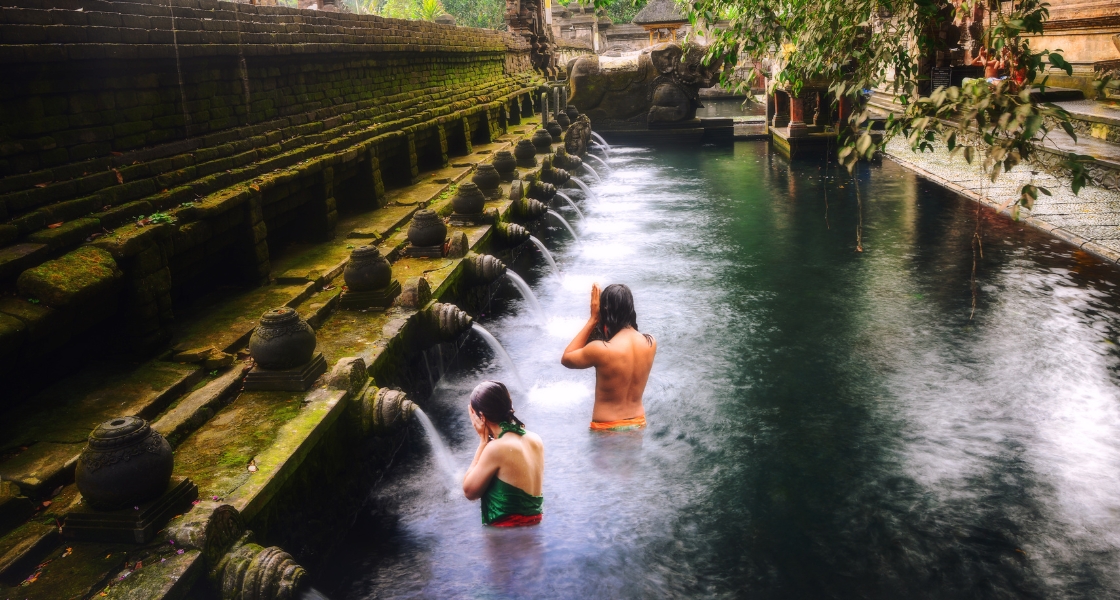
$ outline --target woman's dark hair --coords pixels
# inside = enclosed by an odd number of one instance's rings
[[[624,328],[631,327],[637,331],[636,315],[633,296],[631,290],[625,284],[611,284],[602,290],[599,297],[600,307],[599,321],[606,341],[611,339]],[[643,334],[649,343],[653,343],[650,335]]]
[[[505,385],[496,381],[483,381],[473,390],[470,397],[471,408],[477,413],[481,413],[486,419],[494,423],[511,422],[524,428],[524,424],[514,414],[511,397]]]

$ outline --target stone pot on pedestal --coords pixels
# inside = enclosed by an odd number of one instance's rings
[[[75,472],[76,482],[84,503],[95,509],[107,511],[129,508],[157,498],[167,489],[172,475],[174,460],[171,448],[167,441],[143,419],[132,415],[103,422],[91,433],[78,461]]]
[[[322,353],[315,353],[317,343],[314,329],[293,309],[288,307],[278,307],[265,312],[249,341],[249,352],[257,366],[245,377],[244,390],[270,390],[299,391],[308,389],[315,379],[326,370],[326,363]]]
[[[436,213],[429,209],[422,209],[415,213],[408,229],[407,236],[410,243],[413,247],[427,248],[442,246],[447,234],[447,227]]]
[[[352,251],[343,273],[346,288],[340,296],[340,307],[350,309],[388,308],[401,289],[400,283],[392,279],[392,268],[387,259],[379,253],[375,246],[359,246]]]
[[[514,154],[517,166],[525,168],[531,168],[537,166],[537,162],[535,158],[537,151],[533,142],[527,139],[520,139],[515,146]]]
[[[510,182],[516,177],[516,169],[517,163],[516,159],[510,151],[503,150],[496,153],[492,163],[499,175],[502,181]],[[535,156],[535,148],[533,153]]]
[[[562,141],[563,130],[560,125],[560,124],[555,121],[550,121],[546,127],[547,132],[550,134],[552,143],[561,143]]]
[[[569,119],[569,123],[574,122],[579,115],[579,110],[573,105],[568,105],[565,109],[565,113]]]
[[[532,134],[531,141],[537,154],[546,154],[551,152],[551,147],[554,137],[549,130],[543,128],[539,128]]]
[[[554,120],[558,123],[562,130],[567,128],[570,124],[570,120],[566,113],[561,111],[554,114]]]
[[[500,185],[502,178],[494,164],[484,163],[478,166],[471,180],[482,192],[486,197],[493,198],[499,197],[501,193],[500,189]]]

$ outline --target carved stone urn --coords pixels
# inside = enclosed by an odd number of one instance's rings
[[[565,109],[565,113],[569,120],[569,124],[575,120],[580,114],[578,109],[575,105],[569,104]]]
[[[294,309],[287,307],[280,307],[269,310],[261,316],[259,325],[252,335],[249,344],[249,352],[259,368],[270,370],[280,370],[291,369],[307,363],[312,359],[317,344],[314,330],[310,326]]]
[[[435,211],[428,209],[423,209],[416,212],[410,224],[407,234],[408,239],[413,246],[427,247],[436,246],[442,246],[447,233],[447,228]]]
[[[552,143],[558,143],[562,142],[563,130],[558,122],[553,120],[546,125],[547,132],[551,135]]]
[[[343,273],[344,280],[349,291],[361,292],[382,289],[390,285],[392,278],[392,271],[391,266],[387,259],[381,255],[376,246],[359,246],[352,251],[348,262]]]
[[[175,462],[169,443],[143,419],[131,415],[103,422],[91,433],[76,465],[76,482],[84,503],[97,510],[115,510],[132,507],[159,497],[168,487]]]
[[[562,130],[567,128],[570,124],[570,120],[566,113],[561,111],[559,111],[554,114],[554,119],[556,123],[558,123]]]
[[[529,168],[537,166],[535,155],[537,151],[533,142],[527,139],[522,139],[517,142],[514,151],[514,155],[516,159],[516,165],[520,167]]]
[[[544,128],[539,128],[532,134],[531,141],[537,154],[546,154],[551,152],[551,146],[553,142],[553,136],[550,131]]]
[[[493,159],[492,164],[502,181],[511,182],[516,175],[516,169],[517,163],[512,153],[506,150],[503,150],[496,153]]]
[[[487,197],[493,198],[501,194],[499,186],[502,180],[501,176],[495,166],[489,163],[483,163],[478,166],[471,180]]]

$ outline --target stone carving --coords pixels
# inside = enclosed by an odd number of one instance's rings
[[[247,533],[232,550],[223,556],[211,574],[211,579],[223,599],[252,600],[297,600],[306,586],[306,571],[287,553],[278,547],[265,547],[246,541],[251,534]]]
[[[558,188],[561,187],[569,181],[571,177],[570,173],[562,168],[553,168],[553,161],[549,158],[545,158],[542,162],[542,166],[538,176],[541,181],[553,185]]]
[[[531,233],[524,227],[516,223],[500,222],[495,229],[495,234],[496,240],[505,248],[514,248],[528,241]]]
[[[223,556],[244,534],[245,528],[239,512],[231,505],[203,501],[185,514],[182,520],[168,530],[168,536],[179,548],[200,550],[208,565],[217,565]]]
[[[516,158],[516,165],[525,168],[531,168],[537,166],[535,155],[537,153],[535,145],[531,140],[526,139],[522,139],[517,142],[514,151],[514,155]],[[548,139],[551,140],[550,134]]]
[[[253,333],[249,345],[249,351],[257,366],[264,369],[275,370],[291,369],[307,363],[312,359],[317,344],[314,331],[306,321],[302,319],[294,309],[287,307],[278,307],[263,314],[259,325]]]
[[[556,188],[553,184],[541,181],[534,176],[530,176],[530,179],[525,180],[524,195],[528,198],[535,199],[544,202],[550,202],[555,196],[556,192]]]
[[[477,168],[471,180],[488,198],[496,198],[500,196],[500,184],[502,180],[501,176],[495,165],[491,163],[481,163]],[[458,191],[462,192],[461,186]]]
[[[385,388],[375,388],[371,387],[363,397],[361,405],[361,419],[362,429],[367,435],[382,436],[393,433],[408,422],[417,406],[409,400],[404,392]]]
[[[569,102],[587,115],[596,126],[625,124],[636,125],[654,125],[687,121],[695,118],[696,109],[702,107],[698,97],[698,89],[710,87],[717,82],[723,64],[715,62],[706,66],[702,61],[706,48],[697,44],[662,43],[653,46],[639,55],[637,62],[610,69],[603,68],[598,55],[584,56],[571,60],[568,65],[572,94]]]
[[[391,266],[387,259],[380,254],[376,246],[364,246],[357,247],[353,250],[343,272],[343,277],[348,289],[354,291],[365,291],[382,289],[390,285],[392,278],[392,271]]]
[[[583,161],[579,156],[567,153],[566,148],[558,148],[552,158],[552,166],[566,170],[570,173],[574,173],[582,167]],[[565,145],[568,145],[566,140]]]
[[[466,255],[469,250],[469,241],[464,231],[456,231],[451,234],[448,244],[447,258],[460,258]],[[482,214],[487,219],[492,219],[491,215],[484,213]]]
[[[481,214],[485,206],[486,196],[477,184],[471,180],[460,184],[451,202],[455,215],[468,216]],[[490,169],[493,173],[495,180],[493,188],[497,187],[497,181],[498,175],[491,165]]]
[[[364,360],[360,357],[344,357],[337,362],[330,374],[328,380],[328,387],[339,390],[344,390],[352,394],[357,394],[366,383],[369,378]]]
[[[563,130],[560,124],[554,120],[550,120],[545,127],[545,128],[551,137],[551,143],[560,143],[562,140]]]
[[[85,503],[96,510],[115,510],[141,504],[157,497],[167,489],[173,471],[174,459],[169,443],[143,419],[132,415],[103,422],[91,433],[76,466],[76,483]]]
[[[590,119],[585,115],[581,114],[577,118],[569,127],[564,137],[564,150],[570,156],[582,161],[579,157],[585,155],[590,146],[592,129]]]
[[[471,257],[465,261],[467,272],[472,281],[487,284],[493,283],[505,275],[506,269],[506,265],[502,261],[491,255],[477,255]]]
[[[464,311],[452,304],[438,302],[433,304],[419,315],[420,323],[424,330],[425,334],[436,342],[452,342],[469,330],[473,322],[473,318]]]
[[[566,112],[559,111],[554,114],[554,119],[559,125],[561,129],[566,130],[571,123],[571,119],[567,116]]]
[[[429,209],[423,209],[416,212],[410,224],[407,234],[408,239],[413,246],[422,247],[441,246],[446,236],[447,230],[446,226],[435,212]]]

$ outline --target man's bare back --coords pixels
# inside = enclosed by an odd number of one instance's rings
[[[596,391],[592,422],[613,422],[644,417],[643,395],[656,353],[656,340],[637,331],[632,296],[627,286],[611,285],[601,295],[597,284],[592,286],[590,318],[565,350],[561,361],[564,366],[575,369],[596,368]],[[588,341],[596,329],[602,331],[607,341]]]

